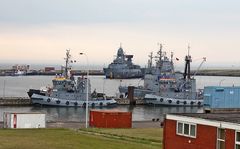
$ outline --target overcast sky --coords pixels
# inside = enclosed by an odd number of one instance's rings
[[[72,49],[72,54],[79,63],[86,63],[85,58],[78,55],[79,52],[85,52],[88,56],[90,65],[100,65],[105,66],[112,61],[121,42],[125,53],[134,55],[133,62],[142,65],[146,65],[148,59],[147,55],[152,51],[156,53],[159,47],[157,43],[162,43],[165,50],[169,53],[174,52],[175,56],[182,60],[187,51],[187,45],[190,44],[194,64],[200,64],[200,58],[207,57],[207,66],[213,65],[216,66],[226,65],[240,68],[240,0],[133,0],[34,0],[0,0],[0,47],[1,51],[0,58],[0,63],[27,63],[25,64],[38,63],[45,64],[49,63],[62,64],[66,48]],[[183,63],[181,61],[175,63]]]

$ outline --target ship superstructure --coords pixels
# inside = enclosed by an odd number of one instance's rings
[[[145,73],[143,79],[144,83],[143,86],[138,86],[134,88],[134,96],[137,98],[144,98],[145,94],[159,92],[161,84],[171,84],[176,82],[177,75],[175,75],[173,59],[173,53],[171,53],[171,58],[167,57],[167,54],[164,50],[163,52],[163,47],[161,43],[158,51],[156,56],[153,56],[153,55],[152,51],[149,56],[148,65],[149,66],[145,69]],[[122,97],[126,97],[128,94],[128,87],[126,86],[119,86],[119,91]],[[154,66],[153,64],[153,61],[155,58],[156,62]]]
[[[108,67],[103,69],[104,73],[106,77],[106,78],[117,79],[124,79],[135,78],[139,78],[143,77],[143,71],[139,65],[136,65],[132,63],[132,61],[133,55],[126,55],[124,52],[122,47],[120,45],[120,48],[118,49],[116,57],[111,64],[108,65]]]
[[[160,79],[159,85],[159,91],[154,93],[146,94],[144,98],[145,102],[149,104],[157,105],[161,105],[182,106],[202,106],[203,104],[203,91],[201,90],[197,90],[196,87],[196,80],[195,78],[191,76],[190,69],[190,64],[192,61],[192,59],[188,51],[188,55],[185,58],[185,67],[183,75],[181,78],[175,78],[177,79],[173,81],[167,79],[165,83],[165,79]],[[206,61],[206,58],[203,58],[203,62],[201,64],[205,61]]]

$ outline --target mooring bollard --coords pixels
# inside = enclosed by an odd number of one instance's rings
[[[134,98],[134,86],[128,86],[128,98],[130,101],[130,105],[136,105],[136,100]]]

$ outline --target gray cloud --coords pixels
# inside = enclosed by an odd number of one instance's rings
[[[194,0],[167,0],[169,1],[161,0],[117,0],[0,0],[0,23],[40,24],[51,23],[109,23],[113,22],[146,23],[152,22],[188,24],[212,24],[214,25],[223,23],[226,24],[231,24],[232,22],[240,24],[239,20],[240,12],[238,9],[240,2],[236,0],[225,1],[223,0],[200,0],[202,1]]]

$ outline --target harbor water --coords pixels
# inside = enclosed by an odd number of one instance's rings
[[[30,88],[37,89],[42,87],[51,86],[51,82],[54,76],[19,76],[15,77],[9,76],[0,77],[0,97],[27,97],[27,92]],[[72,121],[81,122],[85,120],[85,108],[63,107],[32,107],[34,106],[24,107],[2,106],[0,109],[0,121],[2,121],[3,112],[38,112],[45,113],[48,121]],[[127,105],[123,106],[124,105],[112,107],[108,107],[107,109],[117,109],[123,111],[131,111],[133,114],[133,121],[143,121],[147,120],[158,119],[162,120],[165,113],[169,113],[198,112],[202,112],[202,108],[194,107],[171,107],[155,106],[157,107],[149,106],[139,106],[139,105],[132,107]],[[118,92],[118,85],[132,85],[134,86],[143,85],[143,80],[139,79],[130,79],[126,80],[114,79],[107,79],[103,76],[90,76],[91,86],[92,92],[95,88],[97,92],[103,92],[109,96],[115,96]],[[205,86],[240,86],[240,78],[236,77],[230,77],[208,76],[196,76],[197,84],[197,88],[201,89]]]

